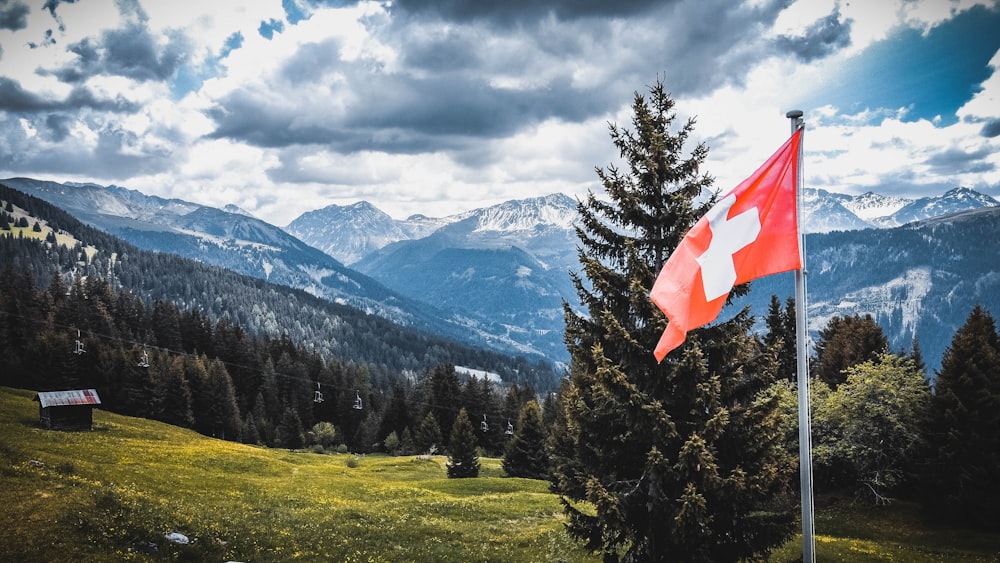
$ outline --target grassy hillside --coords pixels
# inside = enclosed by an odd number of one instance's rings
[[[95,431],[70,433],[42,430],[38,425],[38,407],[32,392],[0,388],[0,555],[1,561],[106,561],[170,559],[212,561],[501,562],[598,561],[571,542],[564,531],[559,502],[542,481],[503,478],[498,459],[484,459],[481,479],[447,480],[442,456],[425,461],[410,457],[367,456],[357,461],[353,455],[327,455],[260,448],[219,441],[160,423],[95,411]],[[1000,534],[928,529],[921,524],[912,505],[898,502],[886,507],[872,507],[821,496],[817,518],[818,561],[1000,562]],[[788,562],[800,557],[798,537],[773,556],[771,561]],[[169,542],[164,535],[179,531],[192,541],[187,546]]]
[[[204,561],[474,561],[587,561],[587,554],[571,542],[563,530],[559,500],[548,492],[546,482],[502,477],[498,460],[484,459],[481,479],[447,480],[442,456],[425,462],[411,457],[364,457],[355,468],[347,467],[352,455],[325,455],[264,449],[215,440],[163,424],[96,411],[94,432],[49,432],[38,427],[38,411],[31,392],[0,388],[0,519],[0,560],[111,561],[169,558]],[[178,531],[192,540],[187,546],[170,543],[163,536]]]

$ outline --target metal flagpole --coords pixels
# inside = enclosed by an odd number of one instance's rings
[[[796,333],[799,440],[800,480],[803,562],[812,563],[816,562],[815,555],[813,491],[811,450],[811,433],[807,344],[806,292],[805,279],[806,270],[805,253],[805,240],[801,227],[803,221],[802,210],[802,151],[804,132],[803,111],[793,110],[786,113],[786,117],[791,120],[791,133],[794,134],[799,128],[803,129],[798,150],[797,167],[796,199],[801,268],[795,271]]]

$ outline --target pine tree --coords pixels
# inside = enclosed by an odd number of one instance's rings
[[[475,447],[477,438],[471,422],[465,409],[463,407],[456,416],[449,443],[449,455],[447,463],[447,474],[449,478],[467,478],[479,476],[480,466],[479,457]]]
[[[181,427],[190,428],[194,426],[194,417],[192,411],[192,398],[190,390],[185,374],[184,357],[177,356],[166,363],[155,391],[156,395],[154,417],[158,420]]]
[[[882,353],[887,352],[888,340],[881,328],[870,315],[856,316],[844,317],[834,316],[820,332],[815,346],[816,356],[810,368],[811,375],[835,388],[846,379],[846,369],[868,361],[876,361]]]
[[[440,452],[444,446],[443,437],[436,418],[433,412],[428,411],[427,415],[423,418],[417,428],[415,440],[415,444],[421,453],[429,453],[433,449]]]
[[[996,480],[1000,469],[1000,342],[993,317],[977,304],[963,326],[959,328],[945,352],[934,386],[928,426],[925,436],[928,443],[928,458],[921,475],[922,504],[928,519],[952,523],[961,523],[991,529],[1000,526],[1000,483]]]
[[[781,444],[782,431],[776,399],[764,400],[759,393],[775,380],[774,365],[761,363],[760,345],[748,332],[753,322],[746,309],[725,321],[688,333],[687,341],[658,365],[652,352],[667,322],[647,297],[657,272],[685,234],[717,199],[701,197],[713,180],[699,171],[708,149],[700,143],[685,157],[685,145],[693,131],[693,119],[675,128],[674,102],[659,81],[650,91],[648,100],[637,92],[633,105],[633,132],[611,125],[611,139],[629,168],[624,172],[613,166],[597,172],[608,197],[591,194],[579,206],[580,261],[587,280],[573,276],[586,316],[565,305],[566,341],[571,354],[570,385],[563,391],[563,417],[552,440],[554,491],[564,496],[570,533],[609,561],[732,561],[760,556],[787,540],[793,528],[793,500],[786,494],[794,466]],[[577,510],[575,501],[589,501],[595,513]],[[746,294],[747,286],[734,288],[733,296]]]
[[[549,467],[548,453],[546,449],[546,434],[542,419],[542,413],[537,401],[531,400],[519,412],[515,433],[506,446],[502,463],[503,468],[506,474],[511,477],[522,477],[536,479],[544,479],[548,477]]]
[[[286,408],[277,427],[275,440],[276,446],[291,449],[303,448],[304,440],[302,424],[298,414],[293,408]]]
[[[766,319],[766,325],[767,331],[764,338],[765,346],[777,353],[778,369],[778,378],[795,381],[797,377],[797,360],[795,314],[794,298],[788,298],[784,308],[777,296],[772,294]]]

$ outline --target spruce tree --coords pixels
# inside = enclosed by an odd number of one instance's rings
[[[479,476],[480,466],[479,458],[476,448],[477,437],[466,411],[463,407],[456,416],[449,443],[449,454],[447,464],[447,474],[449,478],[466,478]]]
[[[542,412],[537,402],[532,400],[522,407],[519,413],[515,433],[506,446],[502,463],[503,468],[506,474],[511,477],[522,477],[536,479],[544,479],[548,477],[548,454],[546,450],[546,434],[542,419]]]
[[[928,443],[928,458],[921,475],[922,504],[928,519],[994,529],[1000,526],[1000,484],[997,479],[1000,468],[1000,342],[992,316],[977,304],[963,326],[959,328],[945,352],[934,386],[926,439]]]
[[[566,341],[571,354],[570,383],[562,393],[562,418],[552,439],[554,491],[563,496],[571,534],[609,561],[732,561],[762,556],[788,539],[794,526],[794,498],[787,493],[795,465],[784,449],[777,399],[765,399],[761,394],[775,379],[774,361],[764,363],[760,344],[748,333],[753,321],[746,309],[735,314],[725,309],[719,323],[690,332],[685,343],[658,365],[652,352],[668,322],[647,296],[660,268],[690,228],[718,198],[703,196],[713,181],[699,170],[708,152],[703,143],[684,153],[695,122],[675,125],[674,102],[660,81],[649,89],[649,97],[635,93],[631,131],[611,125],[611,138],[628,168],[597,169],[606,197],[591,194],[578,205],[581,274],[572,276],[585,312],[565,305]],[[577,501],[587,501],[595,512],[578,509]],[[747,285],[733,290],[732,296],[746,294]]]
[[[431,453],[443,450],[445,444],[444,443],[442,434],[436,418],[433,412],[429,411],[421,421],[417,428],[415,440],[415,444],[421,453]]]
[[[277,446],[290,449],[295,449],[302,448],[304,444],[304,439],[302,423],[297,411],[289,407],[284,410],[276,431],[276,436],[275,441]]]
[[[834,316],[820,332],[816,344],[816,356],[809,370],[812,376],[830,385],[833,389],[846,380],[846,369],[862,363],[877,360],[881,354],[887,352],[888,340],[882,329],[870,315],[860,316],[855,315],[844,317]]]

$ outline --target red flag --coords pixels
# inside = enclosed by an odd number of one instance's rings
[[[692,227],[664,265],[651,291],[650,297],[669,319],[668,325],[654,352],[658,362],[683,342],[688,331],[712,322],[719,314],[733,286],[761,277],[801,267],[797,226],[796,191],[801,130],[797,130],[788,141],[753,174],[724,196]]]

